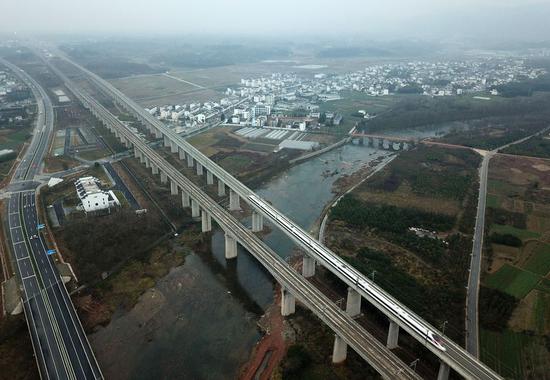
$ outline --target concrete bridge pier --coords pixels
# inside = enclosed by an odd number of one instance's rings
[[[159,169],[157,165],[153,164],[151,166],[153,176],[154,175],[158,175],[159,173]]]
[[[147,156],[145,159],[145,164],[146,168],[151,168],[151,162],[149,158]]]
[[[281,292],[281,315],[284,316],[288,316],[294,313],[295,311],[295,297],[286,288],[282,287]]]
[[[224,196],[225,194],[225,186],[224,182],[220,179],[218,177],[218,196]]]
[[[194,160],[192,156],[188,154],[187,155],[187,166],[189,167],[193,167],[194,165]]]
[[[139,155],[140,163],[144,164],[146,162],[146,158],[144,154],[140,152],[139,151]]]
[[[237,242],[234,237],[230,235],[226,232],[225,235],[225,258],[229,260],[229,259],[233,259],[237,257]]]
[[[206,175],[206,179],[207,185],[213,185],[214,181],[214,177],[212,173],[213,172],[207,171]]]
[[[184,191],[182,191],[182,207],[185,208],[190,207],[190,198],[189,194]]]
[[[263,230],[263,216],[257,212],[255,211],[253,211],[252,216],[252,232],[259,232]]]
[[[134,148],[134,158],[138,158],[139,160],[140,156],[140,152],[138,150]]]
[[[171,141],[170,140],[170,145],[171,153],[178,153],[178,148],[175,142]]]
[[[345,361],[347,357],[347,344],[339,335],[335,334],[335,337],[333,349],[332,362],[335,364],[341,363]]]
[[[171,179],[170,183],[171,185],[171,195],[178,195],[178,187],[175,181]]]
[[[160,175],[161,179],[161,183],[164,184],[166,184],[168,180],[168,178],[166,174],[167,173],[161,172]]]
[[[163,138],[164,147],[170,147],[170,141],[168,137],[169,136],[164,135]]]
[[[204,210],[202,210],[201,215],[201,224],[202,232],[209,232],[212,230],[211,215]]]
[[[302,275],[307,278],[314,276],[315,272],[315,261],[312,257],[305,255],[303,256],[302,269]]]
[[[163,137],[162,132],[155,128],[153,128],[153,133],[157,139],[161,138]]]
[[[351,287],[348,287],[348,290],[346,302],[346,311],[349,316],[354,317],[360,314],[361,312],[361,295]]]
[[[180,160],[184,160],[185,158],[185,151],[181,149],[178,149],[179,158]]]
[[[198,162],[197,161],[196,171],[197,175],[202,176],[204,172],[203,165]]]
[[[450,372],[450,366],[442,361],[441,360],[438,373],[437,380],[448,380]]]
[[[241,210],[240,204],[240,200],[239,196],[234,190],[230,189],[230,195],[229,210],[232,211],[236,211]]]
[[[191,201],[192,215],[193,218],[196,218],[200,216],[200,212],[199,203],[195,200],[192,199]]]
[[[387,345],[386,343],[387,348],[392,349],[397,348],[398,346],[399,329],[399,325],[395,322],[391,320],[390,321],[387,340]]]

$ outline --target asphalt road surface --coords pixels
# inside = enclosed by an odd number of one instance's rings
[[[11,193],[8,206],[8,223],[12,251],[20,284],[23,306],[39,371],[42,379],[101,379],[102,375],[67,291],[62,281],[52,256],[48,255],[48,248],[38,227],[39,221],[36,206],[36,194],[33,186],[28,186],[33,180],[34,176],[40,172],[42,161],[47,151],[54,124],[53,108],[47,93],[30,77],[15,66],[6,61],[0,59],[0,63],[10,68],[32,91],[37,101],[39,111],[31,143],[15,171],[10,184]]]

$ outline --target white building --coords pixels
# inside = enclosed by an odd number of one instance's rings
[[[198,114],[195,116],[195,120],[199,123],[204,123],[206,119],[206,116],[203,114]]]
[[[82,203],[82,207],[86,213],[109,209],[117,205],[120,205],[120,203],[115,195],[112,191],[104,191],[99,188],[100,182],[96,177],[89,176],[80,178],[75,182],[75,186],[77,194]]]

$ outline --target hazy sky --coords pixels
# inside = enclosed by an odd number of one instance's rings
[[[549,39],[550,0],[269,0],[69,0],[2,0],[0,6],[0,31],[5,32],[45,31],[50,32],[105,32],[188,33],[311,34],[352,34],[395,37],[433,35],[445,35],[487,33],[495,35],[517,33],[532,39],[544,33],[539,39]],[[502,25],[516,19],[517,25]]]

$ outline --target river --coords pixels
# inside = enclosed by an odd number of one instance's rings
[[[260,337],[256,324],[262,312],[273,300],[274,286],[272,278],[254,258],[239,246],[238,259],[228,262],[224,259],[224,232],[217,230],[212,234],[212,251],[208,254],[190,254],[182,266],[174,268],[151,289],[145,293],[131,311],[114,317],[110,324],[93,334],[90,338],[106,378],[128,379],[173,378],[206,379],[234,379]],[[290,168],[256,190],[259,195],[269,201],[306,230],[313,228],[324,208],[333,198],[332,187],[335,181],[343,175],[351,174],[377,158],[389,156],[390,152],[363,146],[346,145]],[[271,230],[263,240],[284,258],[291,257],[295,245],[279,230]],[[421,136],[436,134],[423,131]]]

